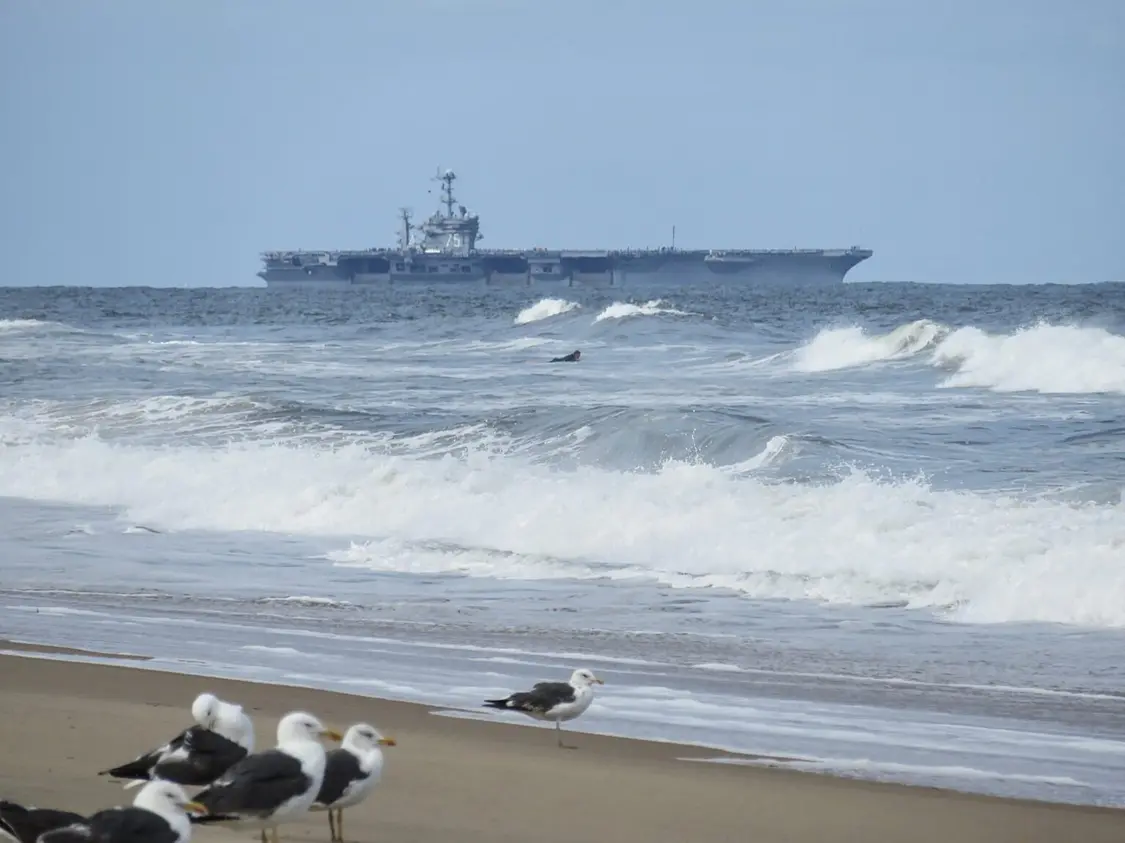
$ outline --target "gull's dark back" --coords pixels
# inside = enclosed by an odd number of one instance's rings
[[[326,766],[323,781],[315,802],[327,807],[343,796],[348,787],[352,782],[363,778],[364,773],[361,769],[359,759],[345,748],[336,748],[326,752]]]
[[[237,743],[213,731],[200,727],[193,727],[186,732],[183,746],[189,753],[188,758],[168,760],[158,763],[154,770],[153,776],[188,786],[200,786],[210,784],[247,755],[246,749]]]
[[[78,826],[61,828],[45,833],[38,839],[38,843],[177,843],[180,835],[161,817],[152,811],[130,806],[99,811]]]
[[[147,780],[159,778],[186,786],[201,786],[209,784],[225,772],[236,762],[246,756],[246,749],[237,743],[207,728],[197,725],[184,730],[166,745],[151,751],[126,764],[99,773],[117,778]]]
[[[561,702],[573,701],[575,694],[574,688],[568,683],[561,682],[539,682],[530,691],[513,693],[504,701],[505,705],[497,706],[523,711],[545,712]]]
[[[5,800],[0,800],[0,828],[22,843],[34,843],[42,833],[76,823],[83,823],[87,820],[83,815],[65,810],[30,808]]]
[[[210,814],[267,815],[281,803],[306,791],[308,787],[308,779],[296,758],[277,749],[272,749],[244,757],[206,789],[195,796],[194,800],[205,806]]]

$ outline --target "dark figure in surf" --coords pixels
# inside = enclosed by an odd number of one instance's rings
[[[578,349],[562,357],[552,358],[549,362],[555,363],[556,362],[579,362],[581,353]]]

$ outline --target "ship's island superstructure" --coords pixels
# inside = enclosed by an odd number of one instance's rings
[[[713,281],[795,284],[839,284],[850,269],[872,255],[873,251],[855,246],[844,249],[771,249],[683,250],[674,246],[643,250],[521,249],[477,249],[481,222],[453,197],[454,172],[449,169],[437,177],[442,185],[442,209],[416,227],[407,208],[400,209],[401,229],[397,248],[327,251],[268,251],[261,255],[265,267],[257,274],[271,287],[360,286],[412,282],[464,284],[470,282],[569,285],[584,283],[619,285],[659,280],[674,284]]]

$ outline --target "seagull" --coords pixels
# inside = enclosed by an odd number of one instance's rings
[[[80,814],[69,811],[25,806],[6,800],[0,800],[0,840],[10,840],[16,843],[34,843],[41,834],[51,830],[76,823],[85,822],[86,818]]]
[[[327,752],[324,779],[311,810],[328,810],[331,840],[335,843],[343,841],[342,820],[343,809],[359,803],[368,796],[380,779],[384,762],[381,746],[396,746],[395,740],[384,736],[370,724],[360,723],[350,727],[346,733],[341,747]]]
[[[278,843],[278,824],[308,810],[319,792],[325,774],[326,752],[319,739],[323,735],[339,742],[341,734],[327,728],[312,714],[298,711],[287,714],[277,725],[277,747],[242,758],[195,798],[216,821],[231,821],[234,827],[252,827],[260,829],[262,843],[267,843],[267,829],[272,830],[273,843]]]
[[[176,783],[156,779],[145,784],[135,798],[132,806],[112,808],[100,811],[75,823],[46,832],[37,838],[37,843],[160,843],[188,843],[191,838],[191,823],[185,810],[204,812],[205,807],[188,799],[183,789]]]
[[[561,722],[572,720],[582,714],[592,702],[594,697],[593,684],[605,684],[588,669],[581,668],[574,671],[569,682],[539,682],[529,691],[514,693],[503,699],[486,700],[483,706],[524,713],[537,720],[555,722],[559,748],[574,749],[563,744],[561,733]]]
[[[210,693],[202,693],[192,704],[192,715],[197,724],[186,729],[166,744],[150,751],[125,764],[99,773],[121,779],[134,779],[126,787],[136,787],[149,780],[158,778],[188,786],[200,786],[209,784],[221,775],[233,764],[254,750],[254,733],[252,723],[240,706],[222,700]]]

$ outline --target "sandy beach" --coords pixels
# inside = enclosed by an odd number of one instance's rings
[[[345,812],[346,837],[351,841],[434,843],[582,843],[586,841],[665,843],[728,841],[743,843],[906,843],[1119,842],[1125,838],[1125,811],[1006,800],[931,789],[869,783],[799,772],[681,761],[677,758],[715,755],[699,748],[586,735],[571,735],[576,751],[559,750],[550,731],[436,716],[423,706],[307,689],[204,678],[145,670],[138,661],[108,666],[36,658],[54,648],[27,648],[28,656],[0,656],[0,796],[23,802],[86,811],[128,802],[129,794],[95,772],[167,739],[185,724],[192,696],[206,689],[244,705],[254,718],[259,745],[271,745],[278,716],[292,709],[307,709],[340,730],[359,720],[372,722],[399,742],[389,750],[383,785],[368,802]],[[328,840],[327,816],[320,812],[282,829],[282,839]],[[194,840],[219,842],[252,839],[250,834],[209,827],[197,829]]]

